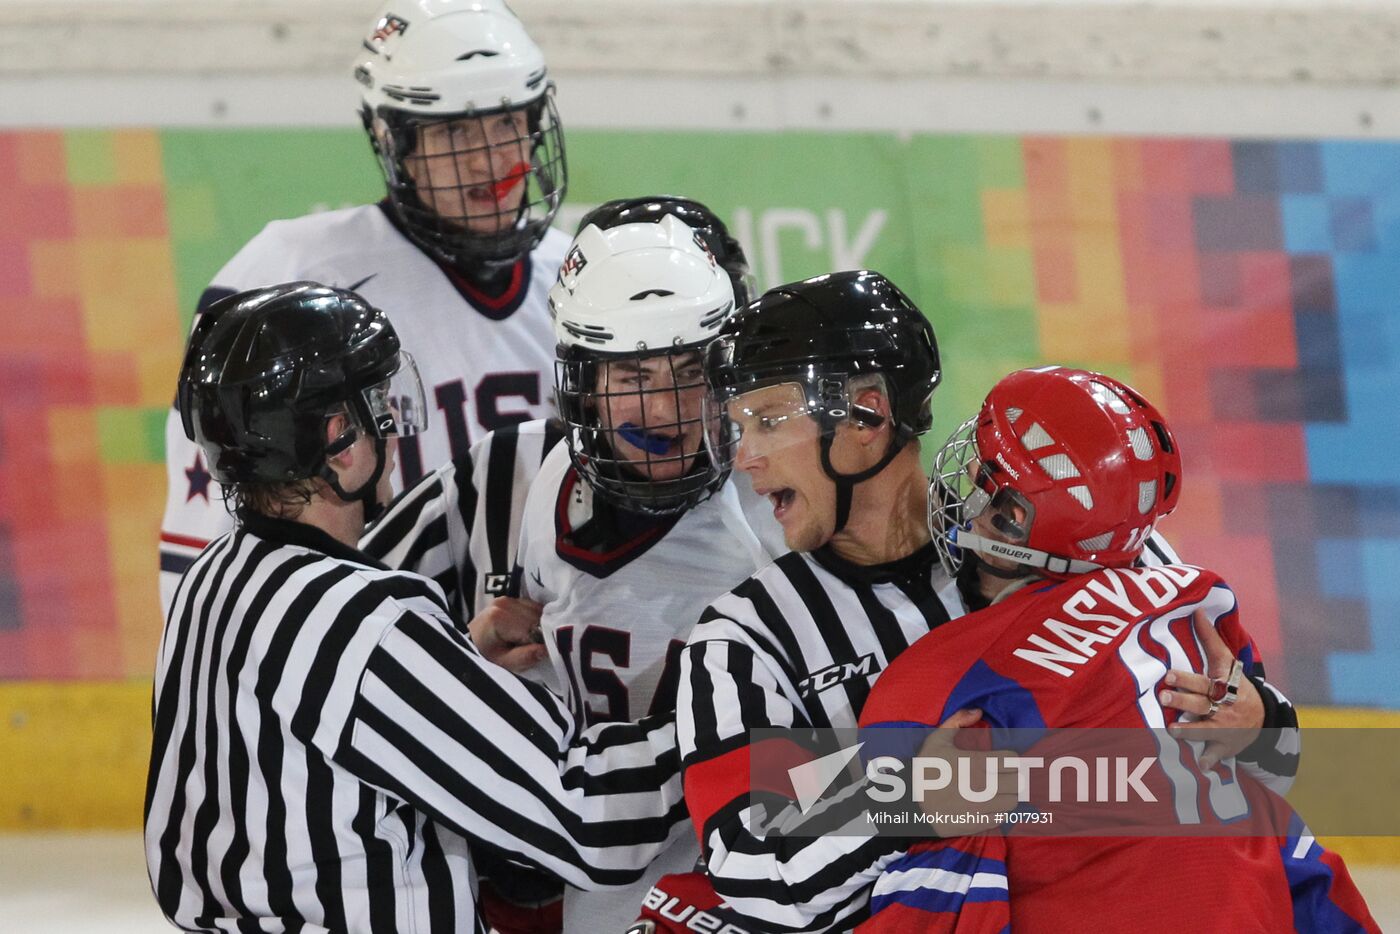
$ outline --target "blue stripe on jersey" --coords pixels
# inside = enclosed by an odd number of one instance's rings
[[[1294,930],[1302,934],[1364,934],[1365,929],[1339,907],[1331,898],[1334,876],[1332,869],[1322,861],[1323,849],[1314,839],[1301,856],[1294,855],[1303,837],[1310,835],[1301,818],[1295,813],[1291,819],[1287,836],[1280,848],[1284,869],[1293,900]]]
[[[160,571],[165,572],[172,572],[178,574],[182,574],[192,566],[195,560],[194,556],[179,555],[161,550],[160,555]]]
[[[973,708],[982,710],[985,718],[991,725],[1027,729],[1044,729],[1046,724],[1032,693],[1018,682],[994,671],[980,659],[964,675],[950,693],[939,719],[940,723],[959,710]]]
[[[951,845],[909,854],[901,858],[897,863],[890,867],[890,872],[920,868],[942,869],[951,872],[970,875],[979,872],[996,874],[1005,877],[1007,869],[1005,862],[972,852],[963,851]]]
[[[896,874],[907,872],[946,872],[956,877],[939,880],[944,884],[955,884],[965,890],[950,891],[925,885],[911,889],[883,892],[875,891],[870,904],[872,915],[896,904],[932,913],[957,913],[965,903],[1009,902],[1005,862],[948,846],[907,855],[888,867],[881,882],[893,882]]]
[[[936,725],[910,721],[887,721],[861,727],[858,736],[862,744],[860,753],[863,763],[881,756],[890,756],[905,760],[912,758]]]

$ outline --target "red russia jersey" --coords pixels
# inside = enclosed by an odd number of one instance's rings
[[[1155,930],[1201,927],[1238,932],[1378,930],[1339,859],[1318,846],[1295,815],[1284,835],[1227,837],[1137,836],[1050,839],[992,833],[917,845],[884,871],[873,892],[867,931],[1053,932],[1080,929],[1088,918],[1103,930]],[[905,652],[881,675],[863,711],[861,726],[937,725],[959,709],[980,708],[987,726],[1011,728],[1162,728],[1177,717],[1156,701],[1168,668],[1203,670],[1191,614],[1202,609],[1247,669],[1259,662],[1252,643],[1240,625],[1233,593],[1212,571],[1176,566],[1104,570],[1065,581],[1034,584],[991,607],[935,629]],[[1250,809],[1282,804],[1261,787],[1245,801],[1241,782],[1227,763],[1203,774],[1195,764],[1164,757],[1143,779],[1173,821],[1208,824],[1234,820]]]

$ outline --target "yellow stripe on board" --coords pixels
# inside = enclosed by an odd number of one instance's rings
[[[140,827],[150,739],[150,685],[147,681],[85,683],[63,682],[0,682],[0,831],[61,829],[66,830],[130,829]],[[1400,712],[1343,708],[1301,708],[1300,719],[1309,728],[1400,728]],[[1400,864],[1400,837],[1339,837],[1320,840],[1354,864]]]
[[[0,830],[78,829],[127,829],[141,826],[145,781],[149,758],[151,682],[0,682]]]

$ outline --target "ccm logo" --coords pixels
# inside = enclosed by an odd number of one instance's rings
[[[872,652],[853,662],[838,663],[813,673],[798,683],[799,694],[815,693],[826,690],[852,678],[872,675],[875,670],[875,658]]]

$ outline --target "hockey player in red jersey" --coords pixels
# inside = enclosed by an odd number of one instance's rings
[[[1175,507],[1181,491],[1181,458],[1173,435],[1156,409],[1132,389],[1110,377],[1057,367],[1016,372],[995,386],[976,417],[965,422],[937,455],[930,495],[930,527],[946,567],[991,600],[991,606],[932,631],[895,660],[879,678],[861,716],[862,727],[939,725],[957,710],[979,709],[987,726],[1013,728],[1168,728],[1181,714],[1157,703],[1168,669],[1201,669],[1224,656],[1208,717],[1232,698],[1230,687],[1259,662],[1255,648],[1239,622],[1233,593],[1216,574],[1198,567],[1132,567],[1146,537]],[[1183,824],[1223,824],[1270,809],[1273,830],[1210,837],[1155,834],[1070,839],[995,833],[922,843],[883,868],[862,932],[1024,932],[1080,930],[1088,917],[1101,930],[1180,930],[1339,932],[1379,930],[1338,857],[1318,846],[1297,817],[1231,759],[1210,767],[1165,758],[1147,779],[1166,791],[1160,804]]]

